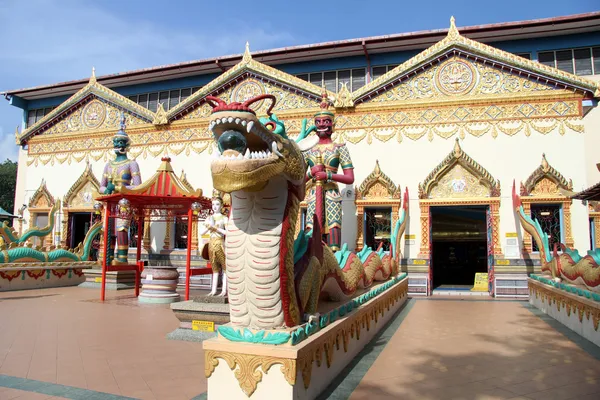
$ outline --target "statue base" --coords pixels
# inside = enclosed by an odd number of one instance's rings
[[[269,399],[275,398],[284,400],[317,398],[387,323],[408,299],[408,280],[405,273],[401,278],[390,284],[383,283],[373,287],[366,298],[370,299],[348,308],[349,302],[328,315],[330,323],[325,322],[324,326],[307,336],[297,344],[292,344],[293,339],[281,345],[263,344],[278,337],[286,336],[286,330],[259,332],[251,332],[247,330],[242,334],[236,333],[234,340],[225,338],[220,329],[218,337],[203,341],[205,353],[205,372],[208,382],[208,400],[225,399]],[[227,325],[223,332],[235,331],[234,327]],[[349,310],[340,317],[339,310]],[[249,337],[254,343],[243,342]],[[291,332],[300,330],[295,328]]]
[[[207,339],[215,337],[218,326],[226,324],[230,322],[228,299],[227,297],[210,296],[199,296],[187,301],[173,303],[170,307],[180,322],[179,328],[167,335],[167,339],[201,342]]]
[[[135,271],[108,271],[106,274],[106,281],[105,290],[116,290],[135,289]],[[78,286],[80,287],[97,289],[101,289],[102,277],[102,270],[99,266],[98,268],[86,269],[82,270],[85,276],[85,281]]]
[[[173,303],[180,301],[180,296],[176,289],[179,275],[176,268],[172,267],[156,266],[151,266],[144,269],[141,276],[141,291],[137,300],[142,303]]]
[[[528,281],[529,289],[529,303],[568,328],[596,345],[600,347],[600,293],[594,293],[583,286],[566,283],[557,283],[548,275],[531,275]]]

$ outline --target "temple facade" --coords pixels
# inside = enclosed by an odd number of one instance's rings
[[[7,92],[12,104],[24,109],[24,123],[15,136],[20,149],[15,215],[23,204],[27,205],[16,224],[19,229],[48,225],[48,211],[58,206],[53,235],[45,240],[56,245],[75,247],[91,226],[103,168],[112,155],[112,140],[124,114],[131,147],[128,154],[139,163],[142,181],[153,175],[164,156],[169,156],[182,182],[210,196],[213,190],[209,164],[216,151],[207,122],[212,109],[205,96],[216,96],[228,102],[241,102],[261,94],[272,94],[278,99],[274,111],[292,139],[300,133],[304,119],[312,120],[325,93],[335,116],[333,142],[345,143],[351,156],[355,183],[339,186],[342,209],[342,240],[351,250],[367,247],[389,249],[392,231],[405,201],[408,205],[407,227],[402,243],[403,271],[408,272],[410,293],[428,295],[440,288],[455,289],[472,285],[476,273],[488,273],[489,293],[495,296],[527,296],[527,276],[541,267],[535,242],[521,228],[512,203],[513,190],[519,194],[527,213],[538,220],[552,243],[561,243],[581,251],[600,247],[600,207],[571,201],[568,194],[588,187],[600,180],[596,153],[600,145],[600,111],[596,105],[600,94],[600,13],[570,18],[571,27],[594,23],[596,27],[562,32],[558,20],[458,29],[453,20],[448,31],[427,33],[415,49],[387,51],[381,48],[369,55],[369,40],[361,40],[365,56],[337,57],[338,66],[324,71],[321,65],[334,63],[326,53],[310,61],[278,65],[276,51],[252,54],[248,47],[242,56],[210,61],[210,68],[220,67],[220,73],[190,72],[188,76],[164,82],[153,69],[138,74],[148,82],[136,85],[92,75],[88,82]],[[183,264],[188,233],[184,221],[146,223],[142,244],[151,261]],[[504,26],[532,31],[529,38],[508,32],[501,43],[489,39],[494,32],[499,35]],[[555,37],[543,41],[535,26],[555,26]],[[192,248],[197,262],[202,241],[196,228],[192,235]],[[261,116],[267,114],[268,100],[253,106]],[[394,39],[409,46],[410,34]],[[304,228],[306,218],[301,218],[296,229]],[[306,217],[306,204],[302,204],[302,216]]]

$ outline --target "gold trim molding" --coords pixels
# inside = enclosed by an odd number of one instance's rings
[[[243,392],[249,397],[256,391],[258,385],[273,365],[281,364],[281,371],[288,383],[293,386],[297,384],[297,377],[300,372],[305,390],[310,387],[312,375],[313,364],[320,368],[324,361],[329,369],[333,365],[336,352],[341,351],[347,352],[352,339],[359,340],[363,330],[370,331],[374,325],[400,301],[408,297],[408,277],[341,319],[324,328],[318,335],[312,336],[310,341],[306,341],[294,347],[277,346],[282,349],[289,349],[285,356],[275,357],[267,355],[268,351],[261,350],[256,354],[238,353],[231,350],[239,345],[247,346],[257,346],[262,349],[265,345],[238,344],[227,343],[227,351],[214,349],[224,342],[205,342],[205,375],[207,379],[211,377],[221,359],[226,361],[231,371],[235,371],[235,376]]]
[[[293,386],[296,382],[296,360],[285,358],[272,357],[212,350],[205,350],[205,375],[208,380],[219,363],[219,359],[225,360],[231,371],[235,371],[235,376],[243,392],[249,397],[254,393],[258,385],[262,381],[263,373],[267,374],[271,367],[276,364],[281,365],[281,371],[288,383]],[[239,367],[236,371],[236,366]]]
[[[459,167],[465,168],[464,174],[471,174],[477,179],[478,183],[484,186],[490,192],[485,195],[492,197],[500,197],[500,185],[499,181],[492,177],[490,173],[478,163],[466,154],[461,147],[458,139],[456,139],[453,151],[439,164],[432,171],[419,186],[419,199],[429,199],[432,195],[432,191],[439,185],[442,178],[454,168]],[[464,188],[459,185],[455,190],[469,190],[469,187]]]
[[[567,317],[576,312],[579,318],[579,322],[583,324],[584,314],[587,319],[592,321],[595,331],[598,331],[600,324],[600,306],[592,306],[586,302],[581,298],[575,299],[566,293],[558,293],[557,290],[552,290],[543,286],[543,284],[534,282],[529,278],[528,288],[529,286],[530,297],[534,295],[536,299],[541,299],[541,303],[546,303],[549,307],[554,306],[560,312],[562,308],[566,309]]]

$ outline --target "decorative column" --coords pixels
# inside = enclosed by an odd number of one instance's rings
[[[171,219],[168,215],[165,221],[166,225],[165,230],[165,234],[164,241],[163,250],[172,250],[171,243],[171,236],[172,226],[171,228],[172,223]]]
[[[525,231],[523,231],[523,248],[522,250],[524,254],[531,254],[533,250],[532,243],[532,236],[528,233]],[[524,202],[522,203],[525,215],[531,216],[531,203],[529,202]]]
[[[563,219],[565,231],[565,243],[568,248],[574,249],[574,240],[572,235],[571,216],[570,208],[571,204],[571,200],[563,201]]]
[[[500,243],[499,221],[500,221],[499,213],[500,201],[492,201],[490,204],[490,208],[492,223],[492,234],[493,248],[494,256],[498,257],[503,255],[502,250]]]
[[[419,258],[424,258],[428,259],[430,256],[430,205],[422,202],[420,204],[421,216],[420,214],[421,230],[421,243],[419,255],[418,254]]]
[[[151,225],[149,215],[144,221],[144,229],[142,242],[142,246],[149,254],[151,250],[151,235],[150,231],[151,229]]]
[[[191,250],[198,250],[199,248],[198,227],[198,222],[197,220],[193,220],[191,225],[192,233],[191,231],[192,236],[191,245]],[[188,234],[190,234],[189,231]]]

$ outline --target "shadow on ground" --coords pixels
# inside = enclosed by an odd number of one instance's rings
[[[420,338],[408,336],[402,339],[392,337],[410,310],[410,305],[399,313],[371,344],[365,348],[344,373],[320,398],[329,399],[452,399],[574,399],[583,400],[600,399],[600,348],[525,303],[516,304],[511,308],[513,315],[503,324],[484,318],[470,322],[483,324],[475,330],[439,327],[420,320],[432,315],[415,315],[422,327],[430,331],[419,333],[417,329],[414,334],[426,337],[439,334],[445,337],[436,343],[444,346],[437,350],[426,345],[418,345]],[[390,341],[396,353],[382,350]]]

